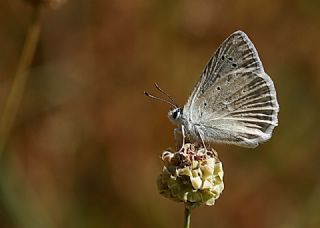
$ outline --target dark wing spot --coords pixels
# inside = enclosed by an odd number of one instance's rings
[[[225,58],[225,56],[223,54],[221,58],[223,61]]]
[[[204,102],[204,106],[207,106],[207,104],[208,103]]]
[[[233,61],[233,58],[231,57],[229,57],[228,60]]]
[[[220,90],[221,90],[221,87],[219,86],[215,89]]]
[[[235,67],[238,65],[236,63],[232,63],[232,66]]]

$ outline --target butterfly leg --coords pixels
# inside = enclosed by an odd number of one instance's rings
[[[183,146],[184,148],[186,135],[184,125],[181,125],[182,139],[182,148]]]
[[[204,140],[204,137],[202,132],[197,126],[196,128],[196,133],[198,138],[200,139],[205,150],[207,150]]]
[[[200,136],[200,138],[202,142],[204,149],[207,150],[205,143],[203,139],[204,138]]]
[[[183,125],[182,124],[181,129],[177,128],[174,129],[174,136],[176,144],[176,149],[178,150],[182,150],[183,146],[184,148],[185,142],[185,137],[186,137],[185,133],[185,129]],[[182,136],[182,144],[180,147],[179,142],[181,142],[180,139],[181,134]]]
[[[179,140],[180,142],[180,137],[181,133],[182,133],[180,129],[176,128],[174,130],[174,137],[176,146],[176,150],[179,150],[180,149],[180,145]]]

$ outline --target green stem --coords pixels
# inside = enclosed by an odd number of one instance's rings
[[[189,209],[186,207],[185,206],[184,219],[184,228],[190,228],[191,213],[191,209]]]
[[[12,86],[7,98],[4,109],[1,116],[0,121],[0,159],[8,142],[15,118],[22,98],[25,86],[27,79],[28,71],[33,60],[39,37],[41,25],[41,6],[35,6],[33,11],[33,15],[31,25],[30,25],[19,61],[15,75],[13,79]]]

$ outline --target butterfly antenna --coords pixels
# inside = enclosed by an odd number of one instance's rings
[[[172,97],[161,89],[157,83],[154,83],[154,86],[163,94],[167,97],[169,98],[169,99],[175,107],[178,107],[177,103],[176,103]]]
[[[162,98],[157,97],[148,93],[149,92],[144,91],[145,96],[146,96],[153,99],[161,101],[167,103],[176,108],[178,107],[177,105],[170,100],[171,101],[166,100]]]

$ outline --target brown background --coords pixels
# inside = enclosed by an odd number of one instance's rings
[[[55,10],[45,9],[39,45],[9,144],[1,165],[0,226],[5,227],[182,227],[183,205],[167,200],[158,194],[155,181],[162,167],[159,156],[164,149],[174,146],[173,127],[166,117],[168,109],[167,105],[151,101],[143,96],[143,90],[153,91],[153,82],[157,82],[176,99],[179,104],[184,104],[209,57],[221,42],[232,32],[240,29],[247,33],[257,48],[266,70],[272,78],[276,87],[280,106],[279,125],[274,132],[272,140],[254,149],[245,149],[234,146],[219,145],[215,146],[224,165],[225,177],[225,190],[215,206],[196,209],[192,216],[192,227],[250,227],[320,227],[320,180],[319,176],[320,130],[320,101],[320,2],[315,0],[271,0],[227,1],[195,0],[175,1],[168,0],[80,1],[70,1]],[[32,8],[20,0],[0,1],[0,108],[3,108],[19,58],[27,28],[30,22]]]

